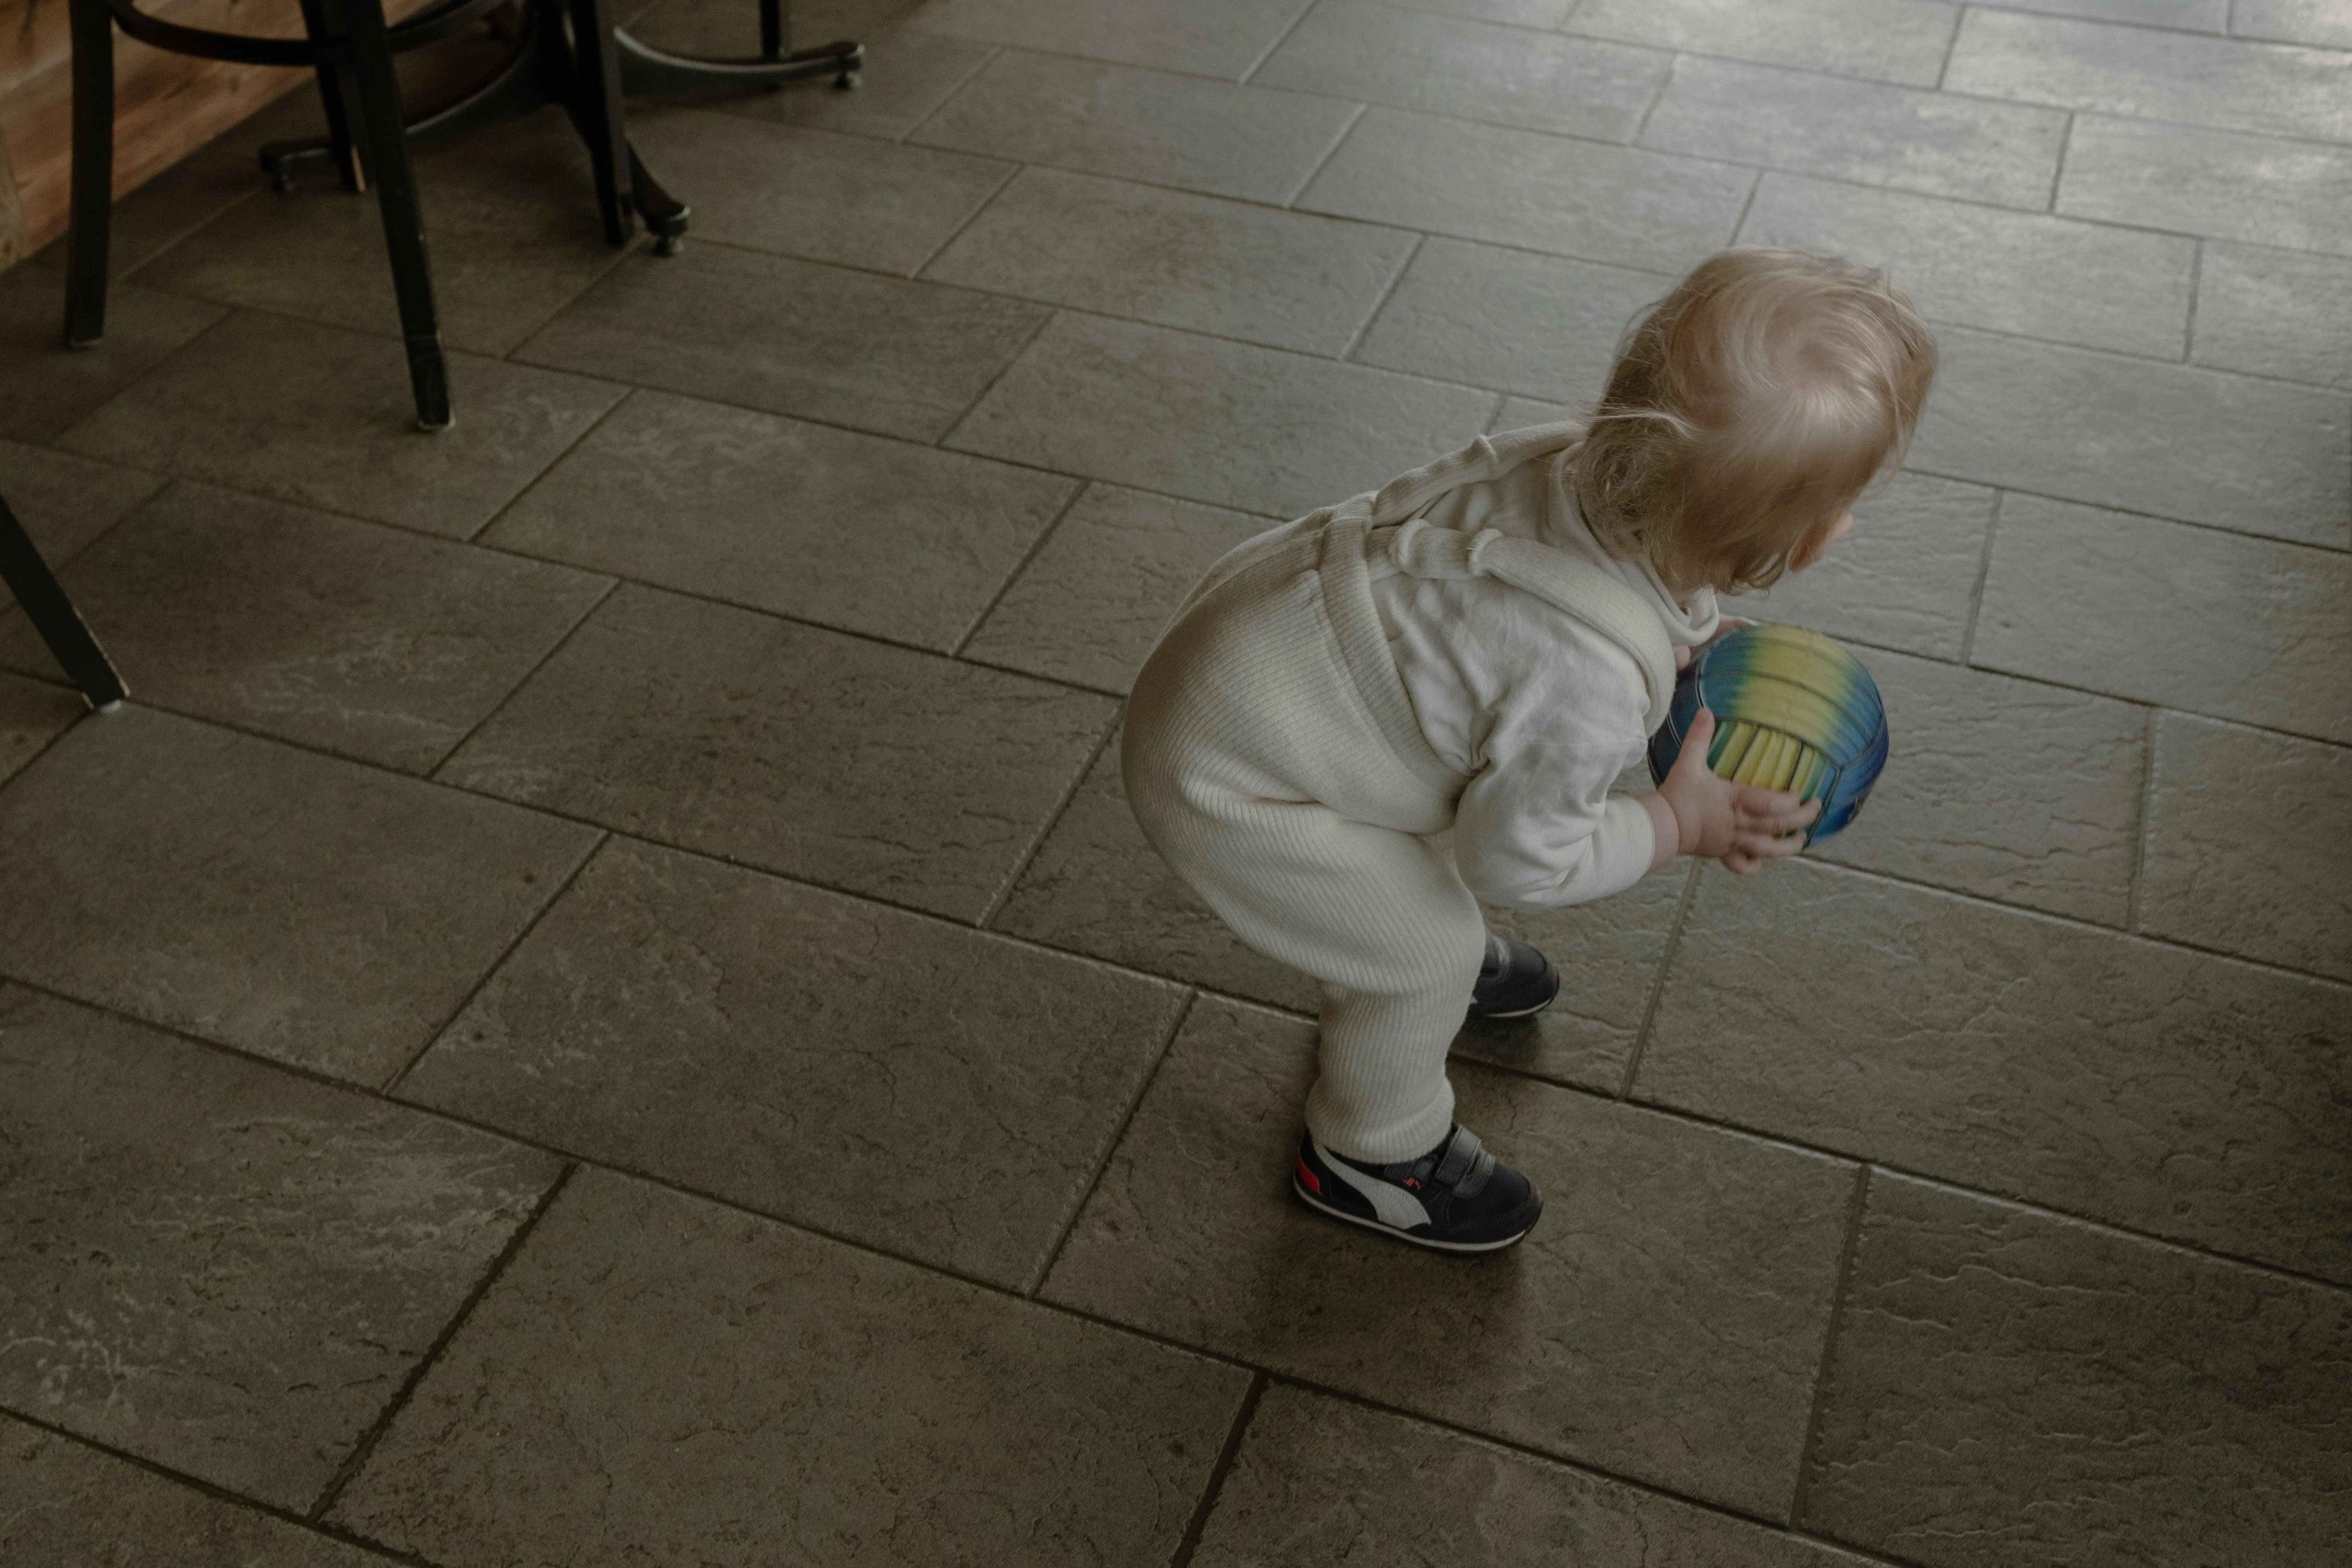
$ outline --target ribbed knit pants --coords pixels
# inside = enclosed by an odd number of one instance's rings
[[[1319,1074],[1304,1109],[1307,1130],[1329,1149],[1361,1161],[1391,1162],[1423,1154],[1448,1132],[1454,1103],[1444,1060],[1464,1017],[1485,949],[1484,916],[1450,861],[1423,839],[1449,826],[1462,781],[1433,755],[1415,723],[1371,602],[1361,522],[1317,517],[1263,537],[1228,557],[1188,604],[1140,672],[1129,709],[1122,754],[1129,801],[1147,837],[1178,873],[1251,948],[1312,975],[1322,986]]]

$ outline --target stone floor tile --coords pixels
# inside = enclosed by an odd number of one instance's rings
[[[1507,398],[1487,427],[1489,432],[1499,432],[1561,422],[1580,416],[1580,411],[1573,407],[1515,395]]]
[[[2352,1038],[2342,988],[2048,918],[1800,863],[1751,879],[1703,874],[1638,1071],[1634,1097],[1876,1162],[2263,1261],[2352,1280],[2352,1215],[2340,1200],[2352,1172],[2339,1110],[2352,1090]]]
[[[1553,399],[1598,397],[1612,363],[1617,341],[1633,317],[1673,287],[1666,276],[1435,237],[1425,243],[1351,356],[1357,362]]]
[[[331,1521],[451,1567],[612,1556],[744,1567],[786,1561],[867,1568],[914,1563],[1020,1563],[1044,1568],[1164,1563],[1178,1545],[1246,1392],[1248,1373],[691,1198],[590,1171],[571,1184],[472,1316],[330,1516]]]
[[[711,98],[703,107],[751,118],[856,134],[898,139],[937,108],[996,52],[989,44],[903,30],[894,24],[918,7],[911,4],[814,3],[803,0],[789,8],[790,45],[802,48],[845,37],[859,41],[866,54],[856,90],[838,91],[827,77],[791,85],[782,91]],[[628,24],[632,35],[653,47],[682,55],[720,58],[755,58],[759,50],[758,10],[727,0],[665,0]]]
[[[1547,1568],[1564,1563],[1648,1563],[1689,1568],[1737,1563],[1759,1568],[1859,1568],[1861,1559],[1752,1523],[1441,1428],[1285,1384],[1274,1384],[1256,1409],[1232,1470],[1226,1475],[1192,1563],[1194,1568],[1326,1568],[1329,1565],[1478,1564],[1492,1568]]]
[[[1565,24],[1573,32],[1744,59],[1927,87],[1936,86],[1959,7],[1936,0],[1792,0],[1763,9],[1737,0],[1586,0]]]
[[[2193,359],[2200,363],[2352,389],[2352,259],[2215,242],[2205,244],[2199,278]]]
[[[164,251],[134,274],[139,284],[161,290],[394,338],[402,331],[377,205],[373,196],[322,191],[240,205]],[[593,203],[519,202],[490,196],[462,185],[434,183],[421,192],[436,301],[446,347],[495,356],[506,354],[614,264],[622,253],[607,244]]]
[[[1961,24],[1942,83],[1947,91],[2042,103],[2067,109],[2317,140],[2352,141],[2352,58],[2338,52],[2200,36],[2166,29],[1971,7]]]
[[[2147,710],[2106,698],[1899,654],[1872,652],[1864,657],[1884,695],[1895,751],[1857,823],[1812,852],[1822,858],[2108,925],[2126,924],[2147,766]]]
[[[1118,738],[1114,736],[989,924],[992,929],[1134,968],[1311,1015],[1318,1005],[1316,984],[1305,975],[1246,948],[1172,872],[1146,842],[1129,808],[1121,775]]]
[[[2352,47],[2352,16],[2347,16],[2338,0],[2231,0],[2230,31],[2239,36],[2344,48]]]
[[[1360,111],[1357,104],[1302,93],[1284,92],[1150,69],[1006,49],[909,136],[910,141],[1009,159],[1280,205],[1297,195]]]
[[[1465,1282],[1461,1260],[1414,1249],[1311,1213],[1285,1190],[1311,1064],[1312,1026],[1206,998],[1196,1004],[1047,1279],[1044,1298],[1401,1408],[1769,1518],[1788,1510],[1855,1180],[1849,1165],[1465,1064],[1454,1067],[1464,1121],[1539,1184],[1549,1210],[1533,1235]]]
[[[363,1083],[377,1084],[419,1052],[593,847],[593,831],[344,762],[134,707],[80,724],[10,783],[0,823],[0,972],[234,1047]]]
[[[109,268],[111,279],[121,279],[231,207],[249,202],[257,205],[268,193],[268,181],[258,169],[254,152],[259,141],[238,134],[247,128],[241,125],[192,152],[132,191],[116,196],[110,215]],[[60,289],[70,250],[69,239],[62,235],[26,259],[30,266],[51,273]],[[284,122],[289,103],[282,100],[246,123]],[[284,132],[295,135],[310,133],[307,126]]]
[[[249,1507],[242,1507],[31,1426],[0,1416],[0,1559],[21,1564],[169,1563],[174,1568],[379,1568],[381,1558]]]
[[[10,1150],[8,1180],[0,1185],[0,1402],[26,1414],[285,1510],[307,1510],[558,1175],[554,1160],[470,1129],[297,1078],[19,987],[0,985],[0,1146]]]
[[[694,234],[709,241],[903,275],[916,271],[1015,173],[1006,163],[921,147],[895,145],[874,139],[687,109],[634,112],[629,121],[632,142],[673,191],[692,191]]]
[[[92,458],[148,467],[284,500],[453,537],[468,537],[594,423],[623,394],[619,387],[467,354],[448,355],[456,423],[438,434],[419,434],[401,347],[393,341],[274,316],[239,311],[68,432],[60,445]]]
[[[2352,981],[2352,751],[2168,713],[2158,721],[2139,921],[2146,931]]]
[[[2087,114],[2076,116],[2053,210],[2061,214],[2237,241],[2352,256],[2352,149]]]
[[[1300,22],[1250,79],[1253,85],[1297,89],[1388,106],[1615,142],[1629,141],[1666,76],[1672,57],[1663,52],[1580,37],[1531,35],[1522,26],[1504,26],[1363,0],[1328,0]]]
[[[924,279],[1311,353],[1336,355],[1348,346],[1404,265],[1416,237],[1401,231],[1060,171],[1027,169],[923,271]]]
[[[0,673],[0,784],[26,766],[54,740],[89,710],[82,697],[68,686]],[[62,672],[55,672],[49,679],[62,682]]]
[[[1579,0],[1394,0],[1395,4],[1433,13],[1541,28],[1556,27],[1573,10]]]
[[[605,578],[182,482],[148,502],[65,571],[62,580],[136,695],[167,707],[406,771],[428,772],[535,667],[610,588]],[[28,673],[46,673],[50,657],[22,615],[0,615],[0,663]]]
[[[2340,1558],[2352,1541],[2342,1501],[2352,1486],[2352,1449],[2341,1415],[2352,1400],[2352,1295],[1874,1172],[1822,1402],[1801,1524],[1934,1568],[1991,1561],[2104,1568],[2153,1562],[2315,1563]]]
[[[1057,807],[1115,715],[1108,699],[625,584],[440,772],[448,782],[727,858],[972,921],[983,912]]]
[[[1640,136],[1641,145],[1882,186],[2039,211],[2047,205],[2065,138],[2066,115],[2061,111],[1685,56]]]
[[[941,436],[1034,335],[1050,312],[1027,303],[711,245],[699,245],[676,258],[632,257],[517,353],[520,359],[778,413],[927,441]]]
[[[1750,171],[1725,164],[1454,120],[1373,108],[1366,112],[1296,203],[1301,208],[1662,272],[1683,271],[1727,243],[1756,177]]]
[[[2191,366],[2168,364],[1948,327],[1937,333],[1942,365],[1908,461],[1921,470],[2341,550],[2352,538],[2352,397]]]
[[[2352,634],[2342,610],[2352,589],[2352,563],[2341,552],[2320,551],[2012,495],[2004,497],[1972,657],[1979,665],[2131,699],[2344,742],[2352,741]]]
[[[865,902],[629,840],[610,844],[399,1087],[402,1096],[612,1165],[640,1171],[886,1251],[1020,1290],[1034,1283],[1155,1062],[1186,1001],[1181,988]]]
[[[1360,491],[1451,449],[1484,426],[1495,403],[1492,393],[1122,321],[1062,314],[1054,321],[946,440],[954,447],[1265,515],[1296,515]]]
[[[1236,79],[1245,75],[1288,30],[1311,0],[1186,0],[1180,5],[1159,0],[932,0],[911,17],[909,27],[979,40],[1186,73]]]
[[[1962,658],[1997,495],[1990,489],[1906,472],[1855,504],[1856,527],[1824,560],[1760,593],[1727,601],[1728,613],[1761,621],[1788,621],[1863,643],[1951,661]]]
[[[638,392],[495,522],[485,542],[698,595],[950,651],[1077,490],[1077,482],[958,454],[661,394]]]
[[[1221,554],[1269,526],[1265,518],[1096,484],[1076,502],[961,650],[964,657],[1123,696],[1179,603]]]
[[[226,313],[217,305],[161,294],[128,284],[110,288],[105,337],[94,349],[68,350],[62,345],[64,280],[58,270],[29,264],[0,271],[0,438],[34,444],[48,443],[146,374]]]
[[[78,552],[163,485],[163,478],[137,469],[100,464],[68,454],[0,439],[0,495],[53,572],[63,568]],[[0,614],[15,603],[12,592],[0,584]]]
[[[1916,195],[1773,174],[1766,176],[1741,227],[1740,240],[1837,256],[1885,269],[1929,319],[2078,345],[2177,360],[2185,353],[2196,258],[2194,240],[2039,215],[2009,213]]]

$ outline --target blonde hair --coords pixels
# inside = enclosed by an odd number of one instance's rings
[[[1622,558],[1644,558],[1678,595],[1707,586],[1732,593],[1769,585],[1790,569],[1791,555],[1878,479],[1900,468],[1937,365],[1936,343],[1906,297],[1875,269],[1781,248],[1739,247],[1713,256],[1629,326],[1582,446],[1572,459],[1574,489],[1586,520],[1604,547]]]

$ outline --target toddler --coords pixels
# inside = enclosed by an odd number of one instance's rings
[[[1905,297],[1874,270],[1797,252],[1741,247],[1706,261],[1630,328],[1592,420],[1503,434],[1245,542],[1223,558],[1188,597],[1137,679],[1121,758],[1131,806],[1150,842],[1247,944],[1321,983],[1319,1074],[1307,1100],[1292,1184],[1311,1206],[1428,1247],[1471,1253],[1512,1245],[1536,1223],[1541,1194],[1456,1122],[1444,1058],[1465,1016],[1519,1017],[1550,1003],[1559,980],[1541,952],[1487,933],[1479,903],[1543,908],[1604,898],[1684,854],[1717,858],[1741,873],[1798,850],[1818,804],[1717,779],[1704,765],[1713,718],[1702,713],[1663,787],[1642,798],[1607,794],[1666,715],[1676,670],[1720,628],[1716,595],[1756,588],[1812,563],[1851,526],[1850,505],[1900,464],[1936,365],[1934,342]]]

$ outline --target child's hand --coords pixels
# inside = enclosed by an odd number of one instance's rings
[[[1819,817],[1821,803],[1801,803],[1798,795],[1724,781],[1707,769],[1706,757],[1716,726],[1711,711],[1700,709],[1673,767],[1654,798],[1662,799],[1676,827],[1676,853],[1718,859],[1735,873],[1752,873],[1769,858],[1796,854],[1805,846],[1800,831]]]

